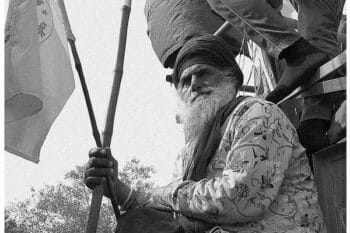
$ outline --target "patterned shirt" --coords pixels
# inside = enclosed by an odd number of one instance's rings
[[[164,187],[157,188],[148,193],[140,192],[137,197],[137,201],[144,206],[175,211],[185,216],[194,218],[220,226],[223,232],[252,233],[325,233],[326,229],[317,199],[318,197],[314,181],[305,151],[299,142],[296,130],[281,110],[275,105],[259,98],[249,97],[240,103],[228,118],[223,134],[221,142],[207,170],[207,177],[197,182],[179,179]],[[183,161],[190,157],[188,146],[182,151]]]

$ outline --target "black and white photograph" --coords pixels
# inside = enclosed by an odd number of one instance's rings
[[[3,220],[0,229],[7,233],[341,233],[347,232],[347,144],[346,135],[347,113],[346,80],[347,4],[344,0],[52,0],[4,0],[2,22],[4,30],[3,71],[4,104],[3,109],[3,155],[0,203]]]

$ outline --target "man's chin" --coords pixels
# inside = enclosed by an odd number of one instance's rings
[[[183,124],[185,133],[187,140],[195,140],[200,134],[209,124],[214,118],[219,107],[217,103],[210,98],[210,96],[200,96],[190,105],[188,105]]]

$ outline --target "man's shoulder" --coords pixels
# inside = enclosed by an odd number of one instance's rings
[[[248,111],[257,110],[262,110],[262,109],[266,110],[279,109],[275,104],[259,97],[257,97],[249,96],[242,100],[241,102],[237,107],[234,112],[238,113],[238,115],[241,115],[248,112]]]
[[[283,130],[284,134],[289,136],[293,141],[297,134],[294,127],[288,118],[280,108],[275,104],[258,97],[247,97],[241,102],[233,112],[231,116],[230,122],[228,128],[234,131],[239,128],[246,130],[253,125],[258,128],[260,127],[264,128],[275,129]]]
[[[246,96],[246,97],[242,102],[242,103],[247,104],[251,104],[258,103],[263,104],[274,105],[273,103],[266,100],[260,97],[252,96]]]
[[[254,119],[259,118],[272,118],[270,117],[277,118],[283,121],[288,124],[290,123],[288,118],[280,108],[275,104],[259,97],[247,97],[239,104],[233,112],[231,116],[231,118],[235,118],[238,122],[247,121],[254,118]]]

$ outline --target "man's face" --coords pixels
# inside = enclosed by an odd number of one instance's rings
[[[184,127],[186,141],[196,139],[200,133],[214,118],[218,109],[224,105],[236,95],[236,89],[232,81],[232,77],[227,77],[226,72],[219,70],[212,66],[203,64],[195,64],[185,69],[180,76],[177,88],[181,110],[180,117]]]
[[[195,64],[185,69],[180,76],[178,85],[177,89],[184,102],[193,102],[197,98],[202,95],[207,96],[212,92],[212,88],[217,87],[222,81],[225,77],[225,73],[223,71],[219,70],[212,66],[204,64]]]

